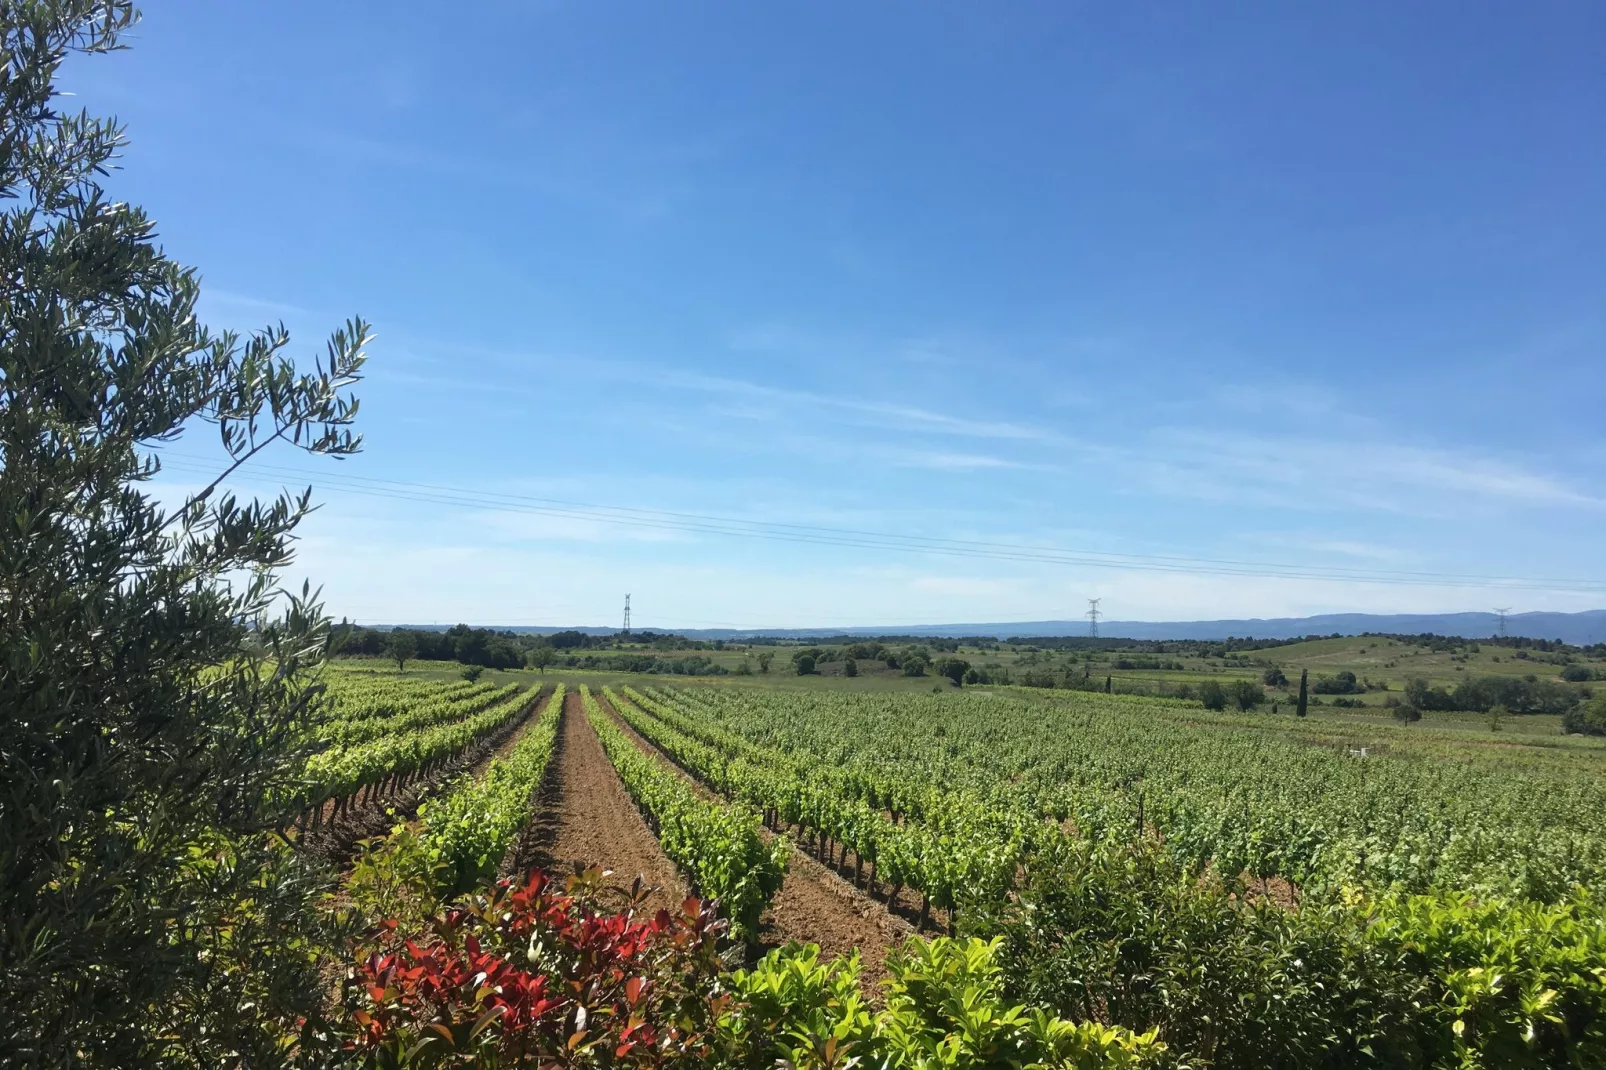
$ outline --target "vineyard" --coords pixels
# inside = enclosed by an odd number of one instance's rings
[[[972,943],[1002,995],[1111,1033],[1123,1057],[1179,1065],[1599,1065],[1606,1041],[1606,854],[1606,751],[1526,740],[1520,745],[1398,732],[1383,745],[1337,722],[1273,731],[1264,716],[1215,714],[1145,698],[1074,693],[811,694],[737,686],[574,686],[415,681],[386,674],[334,671],[292,823],[309,844],[355,855],[354,898],[422,879],[426,907],[536,866],[559,876],[587,869],[581,888],[617,887],[642,910],[673,909],[688,892],[716,904],[732,955],[814,944],[820,984],[879,1003],[910,969],[910,947]],[[359,843],[341,828],[384,831]]]
[[[1401,740],[1389,754],[1353,756],[1340,730],[1328,738],[1278,739],[1261,716],[1231,718],[1138,698],[1077,694],[1041,701],[961,694],[921,697],[772,694],[748,689],[626,689],[632,724],[704,780],[890,867],[889,880],[917,884],[950,906],[961,884],[979,896],[998,896],[1022,852],[1040,849],[1056,823],[1096,842],[1152,835],[1189,865],[1288,881],[1312,892],[1357,886],[1411,891],[1452,890],[1553,901],[1579,886],[1606,888],[1606,761],[1583,764],[1534,746],[1481,758]]]

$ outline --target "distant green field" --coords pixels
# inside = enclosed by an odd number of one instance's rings
[[[1281,708],[1295,701],[1301,671],[1308,671],[1312,682],[1347,670],[1373,687],[1343,699],[1380,710],[1391,695],[1398,699],[1407,681],[1417,677],[1448,688],[1469,676],[1504,675],[1559,680],[1562,666],[1555,656],[1470,643],[1457,650],[1438,651],[1396,640],[1366,636],[1306,641],[1223,657],[1107,651],[1093,652],[1037,650],[1029,644],[990,644],[982,648],[967,646],[952,654],[979,668],[1004,669],[1016,683],[1026,671],[1085,674],[1099,684],[1107,678],[1116,693],[1174,694],[1179,687],[1215,680],[1225,683],[1240,679],[1260,682],[1268,669],[1279,668],[1289,680],[1288,686],[1267,689],[1268,702]],[[652,654],[660,658],[703,657],[734,675],[746,669],[756,683],[787,689],[912,692],[929,691],[936,682],[930,676],[911,678],[876,661],[858,660],[858,678],[844,678],[842,661],[824,661],[815,675],[799,677],[789,661],[801,644],[763,645],[730,642],[717,649],[710,645],[660,644],[623,644],[614,649],[571,652],[604,656],[622,653]],[[631,678],[631,674],[552,668],[555,678],[603,683]],[[458,667],[450,663],[415,662],[407,671],[455,675]],[[1524,718],[1523,730],[1554,731],[1558,724],[1555,718]],[[1330,708],[1338,696],[1313,694],[1313,708]],[[762,674],[757,657],[766,652],[773,656],[770,672]],[[1368,716],[1363,711],[1334,711],[1337,716]],[[1585,662],[1606,674],[1606,660]],[[1145,668],[1144,662],[1166,662],[1170,668]]]
[[[1384,702],[1399,697],[1408,679],[1423,678],[1436,685],[1451,686],[1468,675],[1532,675],[1558,681],[1561,665],[1540,660],[1537,651],[1518,658],[1512,650],[1474,644],[1463,652],[1435,651],[1394,640],[1371,637],[1345,637],[1307,641],[1244,653],[1235,659],[1160,655],[1159,659],[1179,663],[1180,669],[1118,668],[1121,659],[1157,657],[1109,652],[1085,654],[1033,650],[1029,645],[995,644],[985,648],[963,647],[954,654],[977,666],[1001,666],[1017,678],[1032,667],[1085,670],[1097,682],[1108,677],[1114,692],[1138,694],[1173,693],[1179,685],[1242,679],[1260,682],[1267,668],[1280,668],[1289,680],[1287,687],[1267,688],[1268,704],[1250,716],[1292,714],[1301,670],[1308,670],[1312,681],[1344,671],[1388,689],[1343,696],[1361,708],[1335,707],[1334,696],[1311,695],[1310,719],[1396,731],[1492,734],[1486,714],[1428,711],[1421,722],[1403,729],[1394,724]],[[795,692],[920,694],[952,690],[947,681],[928,675],[912,678],[879,662],[859,660],[857,678],[845,677],[841,662],[825,662],[817,673],[798,676],[789,659],[798,646],[727,643],[723,649],[630,645],[620,649],[667,658],[699,655],[724,668],[731,675],[695,678],[699,683]],[[482,679],[500,683],[539,680],[597,687],[652,681],[690,682],[689,678],[553,667],[543,674],[535,670],[486,670]],[[1526,736],[1557,736],[1561,718],[1543,714],[1504,718],[1500,732]],[[454,662],[409,661],[406,677],[458,679],[463,667]],[[394,663],[376,658],[334,660],[333,672],[395,674]],[[1030,696],[1040,689],[980,684],[975,690]],[[761,673],[756,655],[773,654],[770,672]],[[1606,670],[1606,660],[1586,663]]]

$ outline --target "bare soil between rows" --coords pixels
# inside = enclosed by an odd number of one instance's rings
[[[593,865],[612,872],[606,881],[611,887],[628,888],[638,876],[653,887],[644,904],[647,910],[677,910],[686,897],[686,888],[626,792],[583,711],[578,693],[566,694],[554,753],[537,794],[536,816],[525,829],[503,869],[522,873],[538,866],[559,879]]]
[[[466,771],[478,775],[494,758],[506,753],[528,727],[536,724],[551,690],[542,686],[530,694],[530,700],[524,711],[504,726],[466,749],[427,778],[353,807],[343,816],[329,820],[304,834],[300,841],[307,850],[326,861],[338,863],[348,860],[361,840],[386,834],[397,824],[414,820],[420,805]],[[333,802],[325,805],[332,810]]]
[[[818,944],[824,961],[859,951],[861,962],[860,985],[867,994],[877,996],[886,973],[885,961],[889,951],[914,931],[912,926],[803,851],[794,842],[783,884],[761,920],[760,947],[764,951],[793,941]],[[685,778],[702,797],[715,800],[719,797],[621,719],[605,698],[602,706],[641,750]],[[774,836],[767,828],[760,831],[767,839]]]

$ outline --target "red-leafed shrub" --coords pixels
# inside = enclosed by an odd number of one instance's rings
[[[379,926],[349,972],[345,998],[359,1032],[348,1047],[364,1064],[379,1067],[521,1065],[566,1066],[662,1066],[709,1062],[718,1022],[729,998],[719,994],[717,943],[725,928],[710,905],[688,898],[678,912],[642,916],[643,891],[638,882],[621,912],[603,910],[601,875],[594,869],[560,887],[538,871],[522,881],[503,881],[486,893],[455,903],[432,921],[432,939],[409,939],[392,920]]]

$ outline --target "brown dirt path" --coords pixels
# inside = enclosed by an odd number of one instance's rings
[[[520,725],[497,746],[478,760],[468,771],[473,776],[477,778],[482,775],[492,762],[504,757],[517,745],[527,731],[553,712],[546,709],[552,696],[552,688],[542,685],[537,690],[537,699],[533,708],[523,720]]]
[[[309,831],[302,839],[303,844],[315,854],[330,862],[342,862],[352,855],[359,840],[388,833],[400,821],[412,821],[422,803],[466,771],[479,772],[495,757],[506,752],[529,726],[535,723],[550,692],[543,684],[525,693],[530,703],[519,717],[475,743],[424,780],[355,807],[345,815]]]
[[[538,691],[538,698],[534,707],[514,730],[498,745],[487,752],[462,774],[474,779],[481,778],[493,762],[503,758],[517,746],[526,733],[535,727],[543,718],[554,715],[555,711],[548,709],[553,691],[543,685]],[[423,826],[418,814],[424,800],[421,799],[408,815],[407,826],[415,832]],[[448,785],[441,783],[438,788],[443,789]]]
[[[867,994],[878,995],[888,953],[914,931],[911,926],[793,844],[784,883],[761,920],[760,945],[765,950],[793,941],[818,944],[824,959],[832,959],[858,950],[861,957],[860,985]],[[622,720],[604,698],[602,707],[615,717],[615,722],[641,749],[681,775],[705,798],[718,797]],[[764,828],[760,831],[768,839],[774,835]]]
[[[526,829],[503,868],[518,873],[538,866],[559,878],[594,864],[613,872],[607,881],[610,886],[628,887],[638,875],[657,888],[647,898],[647,908],[677,910],[687,890],[627,794],[583,712],[577,691],[566,695],[554,754],[537,796],[536,817]]]

